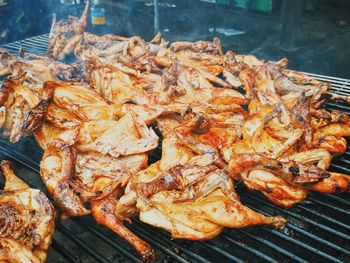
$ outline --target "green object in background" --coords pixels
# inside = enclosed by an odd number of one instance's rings
[[[247,6],[248,0],[234,0],[234,4],[233,5],[240,8],[244,8],[244,10]]]
[[[219,4],[226,5],[230,5],[230,0],[216,0],[216,3]]]
[[[271,0],[234,0],[232,1],[231,1],[233,6],[245,9],[248,8],[248,9],[263,12],[270,12],[272,11],[273,1]],[[217,0],[217,3],[222,2],[228,2],[230,1],[221,0]]]
[[[251,4],[251,8],[254,10],[264,12],[271,12],[272,10],[272,0],[253,0]]]

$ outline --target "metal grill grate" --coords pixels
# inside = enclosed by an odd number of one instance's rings
[[[266,215],[284,215],[288,220],[288,224],[283,232],[267,227],[261,226],[237,230],[227,229],[218,237],[210,241],[200,242],[177,240],[171,240],[169,234],[163,231],[144,224],[137,220],[131,225],[127,225],[136,234],[148,242],[155,248],[157,255],[157,262],[291,262],[350,262],[350,193],[335,195],[326,195],[315,193],[310,193],[307,199],[291,209],[286,210],[273,205],[260,194],[255,192],[248,192],[243,185],[239,183],[237,190],[244,204]],[[114,262],[118,261],[129,262],[140,262],[139,258],[127,243],[109,230],[96,224],[91,216],[80,218],[75,218],[65,221],[57,221],[57,227],[49,257],[48,262]],[[29,137],[16,144],[12,144],[0,138],[0,158],[11,159],[18,175],[33,186],[47,192],[39,176],[39,162],[43,152],[33,139]],[[16,53],[22,45],[28,52],[36,52],[43,53],[47,52],[47,34],[18,42],[14,42],[3,47]],[[307,73],[319,80],[330,82],[334,91],[340,94],[350,95],[350,80]],[[344,155],[334,159],[331,166],[331,170],[350,174],[350,146]],[[350,112],[349,105],[329,103],[328,108]],[[155,160],[160,153],[156,153],[149,158]]]

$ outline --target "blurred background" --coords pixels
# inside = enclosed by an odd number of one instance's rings
[[[126,36],[139,35],[147,40],[151,39],[155,31],[159,30],[166,39],[171,41],[182,40],[210,40],[214,37],[219,37],[225,50],[231,49],[237,53],[250,53],[267,60],[277,60],[286,56],[289,60],[289,68],[309,72],[346,78],[350,78],[350,0],[344,0],[92,0],[90,14],[104,16],[106,20],[94,20],[102,22],[98,25],[91,24],[91,15],[88,31],[99,34],[112,33]],[[50,29],[53,13],[57,14],[57,19],[65,18],[69,15],[80,16],[85,0],[0,0],[0,45],[5,43],[23,39],[29,37],[48,33]]]

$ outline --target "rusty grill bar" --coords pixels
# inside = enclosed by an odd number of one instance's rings
[[[267,215],[281,215],[289,219],[284,231],[278,231],[269,227],[261,226],[235,230],[226,228],[220,236],[212,240],[204,242],[196,241],[172,240],[169,234],[164,231],[142,223],[138,220],[134,220],[133,225],[125,224],[136,234],[148,242],[155,248],[157,255],[156,262],[248,262],[345,262],[350,261],[350,192],[337,195],[327,195],[310,192],[308,198],[293,208],[288,210],[277,207],[265,199],[260,193],[247,191],[243,184],[238,183],[235,188],[241,197],[243,203],[257,211]],[[65,221],[57,221],[57,226],[48,261],[55,262],[59,259],[63,262],[141,262],[137,255],[129,245],[110,230],[96,224],[90,216],[79,218],[75,218]],[[18,144],[12,144],[0,138],[0,159],[10,159],[18,175],[32,186],[47,192],[39,176],[39,162],[43,153],[32,137],[22,139]],[[48,44],[48,34],[35,37],[2,46],[16,54],[22,46],[28,52],[46,53]],[[333,92],[345,95],[350,95],[350,80],[346,79],[307,73],[316,79],[332,83]],[[332,171],[350,174],[350,146],[346,153],[341,156],[334,158],[331,167]],[[342,103],[327,103],[328,108],[344,111],[350,114],[350,106]],[[152,163],[160,156],[160,148],[149,156]]]

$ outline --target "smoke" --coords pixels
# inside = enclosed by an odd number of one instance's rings
[[[237,0],[233,1],[219,0],[215,1],[207,0],[158,0],[159,20],[159,28],[163,37],[170,41],[187,40],[211,40],[215,37],[220,37],[224,50],[232,50],[238,53],[250,53],[267,60],[277,60],[283,57],[288,57],[293,68],[316,73],[348,78],[350,74],[350,69],[347,65],[350,54],[347,47],[350,42],[350,38],[348,33],[350,25],[349,14],[349,3],[345,1],[337,1],[337,5],[331,4],[335,1],[312,1],[312,7],[306,5],[299,24],[295,20],[294,27],[299,28],[296,36],[295,49],[282,50],[280,41],[283,28],[281,16],[282,5],[283,1],[257,0]],[[9,42],[49,32],[53,13],[57,14],[58,21],[71,15],[80,17],[84,6],[84,0],[64,0],[56,1],[34,0],[15,0],[8,3],[14,3],[12,9],[0,22],[0,43]],[[100,0],[105,2],[107,23],[105,32],[125,36],[131,36],[138,35],[147,40],[151,40],[154,35],[154,11],[153,0]],[[81,3],[77,5],[62,4],[59,2],[72,3],[73,1]],[[90,23],[87,31],[95,32]],[[212,2],[219,2],[223,4],[216,4]],[[225,34],[229,31],[233,34]]]

